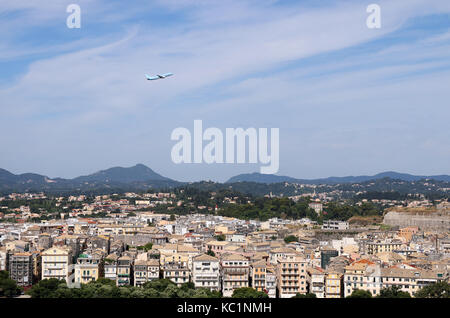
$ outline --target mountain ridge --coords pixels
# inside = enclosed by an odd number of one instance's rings
[[[101,192],[102,190],[115,191],[123,190],[132,191],[144,190],[150,188],[171,188],[189,184],[191,182],[182,182],[162,176],[150,168],[142,164],[137,164],[131,167],[114,167],[70,179],[58,178],[50,178],[43,175],[32,173],[14,174],[4,169],[0,169],[0,192],[4,193],[34,191],[74,192],[95,191]],[[385,171],[372,176],[368,175],[320,178],[316,179],[299,179],[287,176],[269,175],[257,173],[240,174],[232,177],[225,182],[221,183],[222,185],[247,182],[266,184],[282,183],[323,184],[358,183],[386,178],[411,182],[426,179],[433,179],[437,181],[450,182],[450,175],[421,176],[390,171]]]
[[[301,179],[293,178],[288,176],[268,175],[261,174],[256,172],[248,174],[241,174],[230,178],[224,183],[249,182],[265,183],[267,184],[283,182],[293,183],[314,184],[356,183],[386,178],[401,180],[410,182],[425,179],[433,179],[439,181],[450,182],[450,175],[440,175],[424,176],[401,173],[393,171],[386,171],[370,176],[371,175],[350,176],[338,177],[332,176],[327,178],[307,179]]]
[[[0,169],[0,191],[4,192],[19,191],[79,191],[105,189],[120,189],[122,188],[139,190],[150,187],[174,187],[183,184],[175,180],[162,176],[143,164],[138,164],[131,167],[114,167],[107,169],[98,171],[88,175],[76,177],[71,179],[57,178],[50,178],[46,176],[32,173],[14,174],[4,169]]]

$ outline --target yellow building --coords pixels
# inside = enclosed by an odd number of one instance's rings
[[[342,286],[343,274],[339,272],[333,270],[329,270],[326,272],[325,279],[325,298],[341,298],[342,296]]]
[[[92,281],[99,280],[97,279],[103,275],[103,264],[101,258],[94,256],[85,254],[81,254],[78,258],[75,267],[75,284],[79,285],[80,284],[86,284]]]
[[[385,252],[393,252],[393,251],[401,249],[402,243],[403,242],[369,242],[371,243],[367,243],[366,250],[367,254],[372,255]]]
[[[265,291],[266,287],[266,275],[267,265],[265,261],[264,260],[260,260],[251,264],[251,269],[252,287],[258,291]]]

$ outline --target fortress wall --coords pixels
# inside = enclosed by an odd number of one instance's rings
[[[399,212],[392,211],[387,213],[384,217],[383,223],[387,225],[403,227],[416,226],[423,230],[443,230],[450,231],[450,215],[435,214],[429,215],[423,215],[411,213]]]

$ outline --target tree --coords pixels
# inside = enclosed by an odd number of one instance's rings
[[[450,298],[450,284],[446,282],[440,282],[432,284],[431,284],[424,287],[418,291],[415,295],[415,297],[420,298]]]
[[[211,247],[209,247],[208,251],[206,253],[207,255],[215,257],[215,253],[211,250]]]
[[[186,282],[188,283],[183,283],[180,288],[182,290],[186,291],[190,289],[195,289],[195,284],[192,282]]]
[[[221,298],[222,294],[218,291],[212,291],[206,288],[198,288],[196,289],[195,289],[194,293],[192,296],[192,298]]]
[[[171,221],[175,221],[176,218],[174,214],[171,214],[170,217],[169,221],[170,220]]]
[[[239,288],[234,290],[232,296],[232,298],[268,298],[268,296],[265,292],[261,292],[249,287],[242,287],[244,288]]]
[[[65,287],[67,286],[65,281],[59,280],[55,278],[50,278],[52,279],[47,279],[41,280],[38,284],[31,286],[33,287],[29,290],[28,290],[27,294],[31,295],[32,298],[55,298],[57,297],[57,293],[56,293],[59,287]]]
[[[147,251],[152,249],[153,244],[150,242],[144,245],[144,250]]]
[[[157,279],[159,280],[150,281],[143,284],[143,287],[146,289],[152,288],[159,292],[162,292],[167,289],[167,287],[171,285],[175,286],[177,285],[170,280],[168,279]]]
[[[20,295],[22,291],[22,288],[18,286],[17,285],[16,281],[10,279],[9,274],[7,271],[0,271],[0,297],[12,297]]]
[[[347,296],[347,298],[372,298],[372,294],[368,291],[363,290],[355,289],[352,293],[351,295]]]
[[[222,235],[216,235],[215,237],[217,241],[225,241],[226,238],[224,234],[220,234]]]
[[[298,242],[298,238],[297,237],[293,235],[288,235],[290,236],[286,236],[284,239],[285,242],[288,243],[294,242]]]
[[[397,286],[392,286],[392,287],[380,289],[380,294],[375,298],[411,298],[411,295],[407,292],[401,291],[401,288]]]

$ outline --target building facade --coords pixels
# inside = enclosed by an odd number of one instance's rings
[[[244,256],[237,254],[227,254],[222,256],[221,262],[222,284],[222,293],[224,297],[231,297],[234,290],[240,288],[245,287],[249,287],[249,261]]]
[[[54,246],[44,251],[41,256],[42,264],[41,279],[45,279],[56,278],[61,280],[65,280],[68,286],[72,286],[74,282],[74,267],[73,260],[72,249],[67,247],[58,247]]]
[[[306,265],[307,263],[304,257],[297,255],[293,256],[289,256],[278,258],[277,270],[278,272],[278,294],[280,298],[290,298],[294,296],[298,293],[303,294],[307,294],[307,278]]]
[[[16,253],[11,255],[9,259],[9,269],[10,278],[16,281],[19,286],[28,286],[32,285],[33,279],[33,263],[32,254],[28,252],[22,253]]]
[[[159,260],[155,259],[151,259],[145,260],[146,259],[135,260],[134,267],[134,286],[141,286],[147,282],[154,280],[159,279],[160,273],[160,265]]]
[[[204,254],[193,258],[193,267],[192,276],[193,282],[196,288],[207,288],[213,291],[220,291],[220,263],[218,258],[214,257]]]
[[[103,276],[103,263],[101,259],[97,257],[91,255],[81,254],[78,258],[75,267],[75,284],[79,285],[80,284],[86,284],[92,281],[96,281],[99,277]]]

